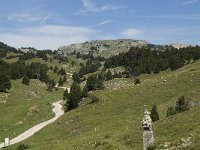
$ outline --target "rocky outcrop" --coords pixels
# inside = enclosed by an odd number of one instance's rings
[[[143,132],[143,146],[144,150],[147,150],[150,146],[154,144],[154,139],[152,127],[152,119],[151,121],[150,113],[146,110],[145,109],[144,116],[142,123],[142,126],[144,131]]]
[[[141,40],[123,39],[118,39],[120,40],[97,40],[88,42],[77,44],[72,44],[67,46],[63,46],[58,49],[58,53],[62,55],[65,55],[74,52],[74,51],[79,52],[83,54],[87,54],[90,51],[94,51],[96,55],[108,56],[112,55],[116,55],[121,52],[125,52],[129,50],[131,46],[132,47],[139,47],[144,46],[149,44],[151,44],[146,41],[142,40]]]

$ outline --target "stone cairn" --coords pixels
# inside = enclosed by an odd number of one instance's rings
[[[149,146],[153,145],[154,144],[154,140],[152,126],[152,121],[150,115],[150,111],[149,113],[147,109],[145,109],[144,114],[143,120],[142,122],[142,126],[144,131],[143,132],[143,144],[144,150],[148,150]]]

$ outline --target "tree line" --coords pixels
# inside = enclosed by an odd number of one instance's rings
[[[13,47],[9,46],[8,45],[3,43],[4,42],[0,42],[0,58],[6,57],[7,53],[8,52],[21,53],[22,53],[22,52]]]
[[[131,76],[138,76],[145,73],[149,74],[153,72],[158,73],[169,68],[172,70],[175,70],[191,62],[192,61],[198,60],[200,57],[200,49],[199,45],[194,47],[190,46],[191,47],[177,49],[173,47],[166,47],[165,50],[160,51],[156,50],[151,50],[151,48],[147,47],[140,48],[136,47],[131,47],[129,51],[124,53],[120,53],[119,55],[113,56],[105,60],[104,67],[107,68],[111,68],[120,66],[124,66],[126,70],[124,73]]]
[[[29,83],[29,79],[37,79],[48,84],[50,80],[49,76],[48,76],[47,72],[49,69],[49,68],[46,64],[42,64],[37,62],[33,62],[29,64],[26,64],[25,61],[18,61],[14,63],[10,64],[9,64],[4,61],[0,59],[0,92],[5,92],[11,88],[11,86],[10,79],[15,80],[23,78],[22,84],[23,83],[28,85]]]

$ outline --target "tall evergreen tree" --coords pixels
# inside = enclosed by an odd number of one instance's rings
[[[63,81],[61,77],[60,78],[58,82],[58,85],[61,86],[63,85]]]
[[[82,97],[88,97],[88,90],[87,85],[85,85],[82,91]]]
[[[78,75],[75,71],[72,76],[72,79],[77,83],[81,83],[81,80],[79,74]]]
[[[61,68],[58,72],[59,75],[66,75],[66,74],[65,70],[61,67]]]
[[[114,79],[113,78],[113,76],[111,71],[109,69],[105,75],[105,79],[106,81]]]
[[[66,89],[63,94],[63,100],[67,100],[69,93],[68,94],[68,89]]]
[[[157,109],[156,105],[153,105],[150,116],[151,116],[152,121],[154,122],[158,120],[159,120],[158,110]]]
[[[56,65],[53,70],[54,73],[57,73],[58,71],[58,67]]]
[[[6,92],[7,89],[8,91],[11,87],[11,83],[9,78],[5,75],[4,74],[0,73],[0,92]]]
[[[80,102],[82,93],[81,90],[80,86],[75,82],[73,82],[72,86],[71,84],[70,94],[69,92],[66,104],[66,111],[68,111],[76,108],[77,106],[78,108],[78,103]]]
[[[63,80],[64,83],[67,82],[67,78],[66,75],[64,75]]]
[[[102,81],[98,76],[99,75],[94,74],[92,75],[87,78],[87,82],[85,83],[87,83],[87,87],[89,91],[97,90],[104,89],[103,83],[103,79]]]
[[[54,79],[53,79],[49,81],[48,85],[48,89],[47,90],[51,92],[53,89],[54,87],[55,89],[55,83]]]

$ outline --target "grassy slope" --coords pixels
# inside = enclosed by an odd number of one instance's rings
[[[158,107],[161,120],[154,124],[154,131],[156,143],[159,145],[169,141],[171,146],[180,142],[181,138],[188,137],[191,132],[192,134],[192,145],[190,145],[190,149],[198,149],[200,145],[199,141],[200,137],[200,122],[198,118],[200,111],[198,107],[193,107],[187,112],[166,118],[166,111],[168,106],[174,105],[177,98],[183,95],[192,101],[200,101],[200,61],[197,62],[186,66],[174,72],[167,71],[156,75],[144,75],[140,77],[142,81],[142,85],[133,85],[129,79],[125,82],[129,82],[129,86],[112,90],[113,87],[102,91],[98,91],[93,93],[99,97],[100,101],[96,104],[89,104],[88,100],[77,109],[69,112],[63,116],[55,123],[47,127],[37,134],[23,142],[31,146],[31,149],[66,149],[135,149],[137,150],[142,149],[142,136],[141,121],[144,108],[143,105],[147,104],[150,110],[152,104],[156,104]],[[16,144],[9,149],[13,149],[17,147]],[[109,82],[118,82],[116,79]],[[117,84],[111,84],[107,83],[107,84],[116,86]]]
[[[51,103],[58,100],[62,99],[62,91],[55,91],[51,93],[46,90],[47,88],[45,84],[37,80],[31,80],[30,85],[28,86],[21,84],[21,80],[16,80],[18,81],[12,81],[12,87],[9,93],[0,93],[0,119],[1,117],[0,126],[0,142],[2,142],[4,138],[9,136],[11,138],[26,130],[39,122],[43,122],[43,121],[53,117],[54,115],[52,112],[52,108]],[[32,111],[31,109],[32,106]]]
[[[192,144],[190,145],[190,149],[198,149],[200,145],[199,141],[200,137],[200,122],[198,118],[200,111],[199,107],[192,107],[189,111],[167,118],[165,117],[167,108],[169,106],[175,105],[177,98],[183,95],[192,101],[200,101],[200,61],[196,62],[196,63],[188,65],[174,72],[168,71],[155,75],[144,75],[140,77],[142,82],[140,85],[133,85],[131,80],[125,80],[129,82],[129,86],[115,89],[116,84],[109,84],[114,86],[102,91],[98,91],[93,93],[101,99],[97,104],[90,104],[87,99],[78,109],[68,112],[55,123],[47,127],[34,136],[22,142],[31,146],[30,149],[34,149],[38,150],[43,149],[53,149],[57,150],[70,149],[120,149],[133,149],[137,150],[142,149],[142,133],[141,122],[145,103],[150,109],[153,103],[158,106],[160,116],[160,120],[154,124],[154,132],[157,145],[160,145],[169,142],[171,146],[175,145],[180,142],[181,138],[185,137],[186,139],[192,132]],[[14,145],[8,149],[14,149],[19,145]],[[116,79],[110,82],[118,82]]]
[[[4,138],[9,136],[10,138],[14,137],[19,134],[33,126],[48,119],[53,117],[52,108],[51,103],[62,99],[63,89],[56,91],[51,92],[51,93],[46,90],[47,86],[43,83],[37,80],[31,80],[30,85],[28,86],[21,84],[21,79],[16,81],[12,81],[12,87],[9,93],[4,93],[0,92],[0,119],[1,117],[0,126],[0,144],[4,139]],[[29,62],[39,62],[45,64],[49,66],[56,66],[59,68],[63,67],[68,73],[75,70],[80,67],[79,64],[81,60],[76,60],[77,64],[73,67],[62,63],[58,63],[58,61],[53,59],[53,61],[45,61],[39,58],[34,58]],[[48,71],[49,75],[51,79],[55,79],[57,83],[60,77],[52,71]],[[8,63],[12,63],[17,61],[16,57],[11,59],[5,59]],[[70,76],[68,74],[68,82],[65,83],[65,86],[70,86],[71,82]],[[76,58],[69,56],[69,63]],[[13,56],[16,53],[12,53]],[[29,110],[32,108],[32,111]]]

